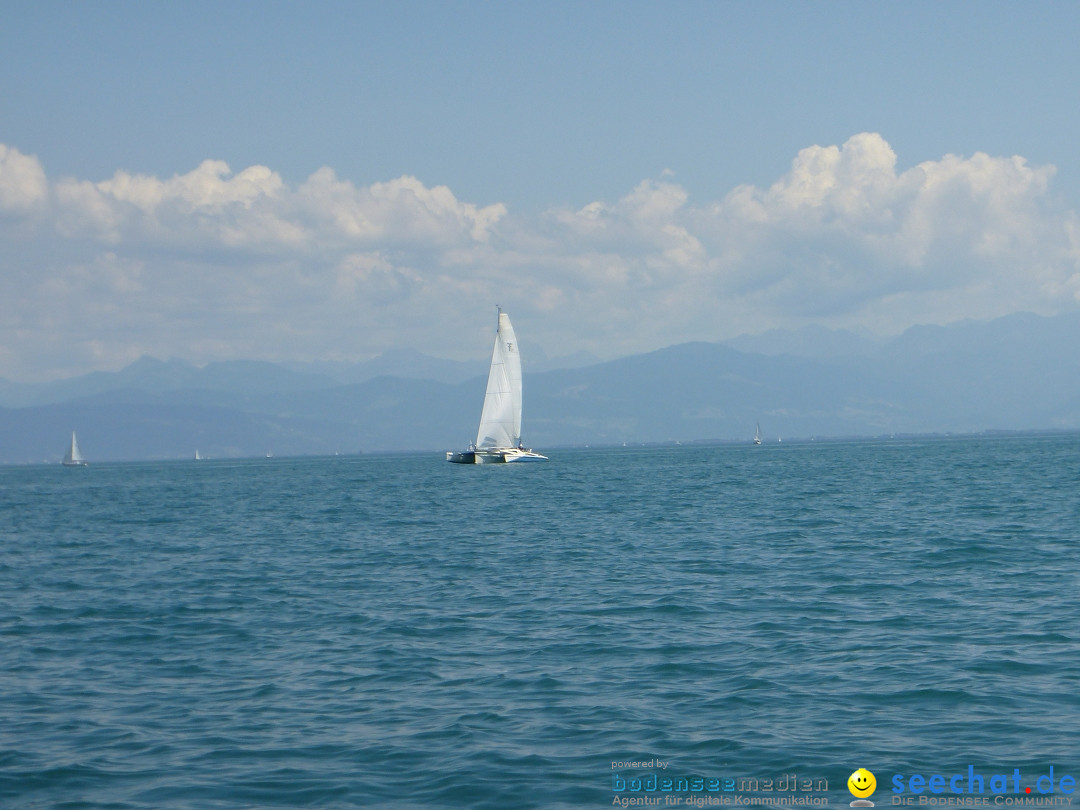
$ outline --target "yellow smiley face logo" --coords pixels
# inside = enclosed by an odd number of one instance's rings
[[[876,788],[876,778],[871,772],[864,768],[860,768],[852,773],[848,780],[848,788],[852,795],[858,798],[866,798],[873,794]]]

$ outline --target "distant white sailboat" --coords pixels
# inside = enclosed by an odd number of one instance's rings
[[[465,451],[447,451],[447,462],[474,464],[547,461],[546,457],[524,447],[521,441],[522,391],[521,363],[515,334],[508,315],[500,311],[482,413],[476,441]]]
[[[760,426],[759,422],[756,426],[754,441],[754,445],[761,445],[762,442]]]
[[[75,430],[72,433],[70,446],[62,461],[63,466],[76,467],[88,466],[88,463],[81,453],[76,437]]]
[[[199,450],[196,448],[194,455],[194,459],[195,461],[202,460],[202,456],[200,454]]]

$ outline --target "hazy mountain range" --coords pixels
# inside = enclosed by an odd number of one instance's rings
[[[1080,313],[1047,318],[1020,313],[989,322],[964,322],[942,327],[917,327],[888,340],[817,328],[741,337],[722,344],[690,343],[601,363],[587,356],[552,361],[533,355],[525,341],[525,441],[542,450],[565,445],[712,440],[749,440],[759,422],[765,439],[999,430],[1080,429]],[[192,458],[197,447],[208,458],[274,455],[441,450],[465,446],[475,435],[485,384],[488,353],[467,365],[410,352],[393,352],[365,363],[289,365],[244,361],[213,363],[200,369],[180,361],[145,357],[116,373],[99,372],[39,385],[0,381],[0,464],[58,461],[74,428],[89,460]]]

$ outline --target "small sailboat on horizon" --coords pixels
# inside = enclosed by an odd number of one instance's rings
[[[75,431],[72,431],[70,446],[62,461],[62,466],[73,467],[83,467],[88,466],[88,462],[82,455],[77,440]]]
[[[509,316],[499,309],[496,334],[482,413],[476,440],[466,451],[447,451],[446,458],[449,462],[471,464],[547,461],[549,459],[523,446],[521,439],[522,397],[522,373],[517,341]]]
[[[761,445],[762,443],[760,424],[758,423],[756,427],[755,435],[753,440],[755,445]]]

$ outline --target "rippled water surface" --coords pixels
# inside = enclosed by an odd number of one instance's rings
[[[622,763],[662,760],[673,775],[768,777],[791,773],[828,780],[829,801],[847,806],[846,777],[860,765],[877,772],[882,806],[893,774],[966,772],[1080,773],[1080,437],[1028,437],[553,452],[550,464],[464,467],[426,456],[0,468],[0,807],[611,807],[618,780],[656,771]]]

